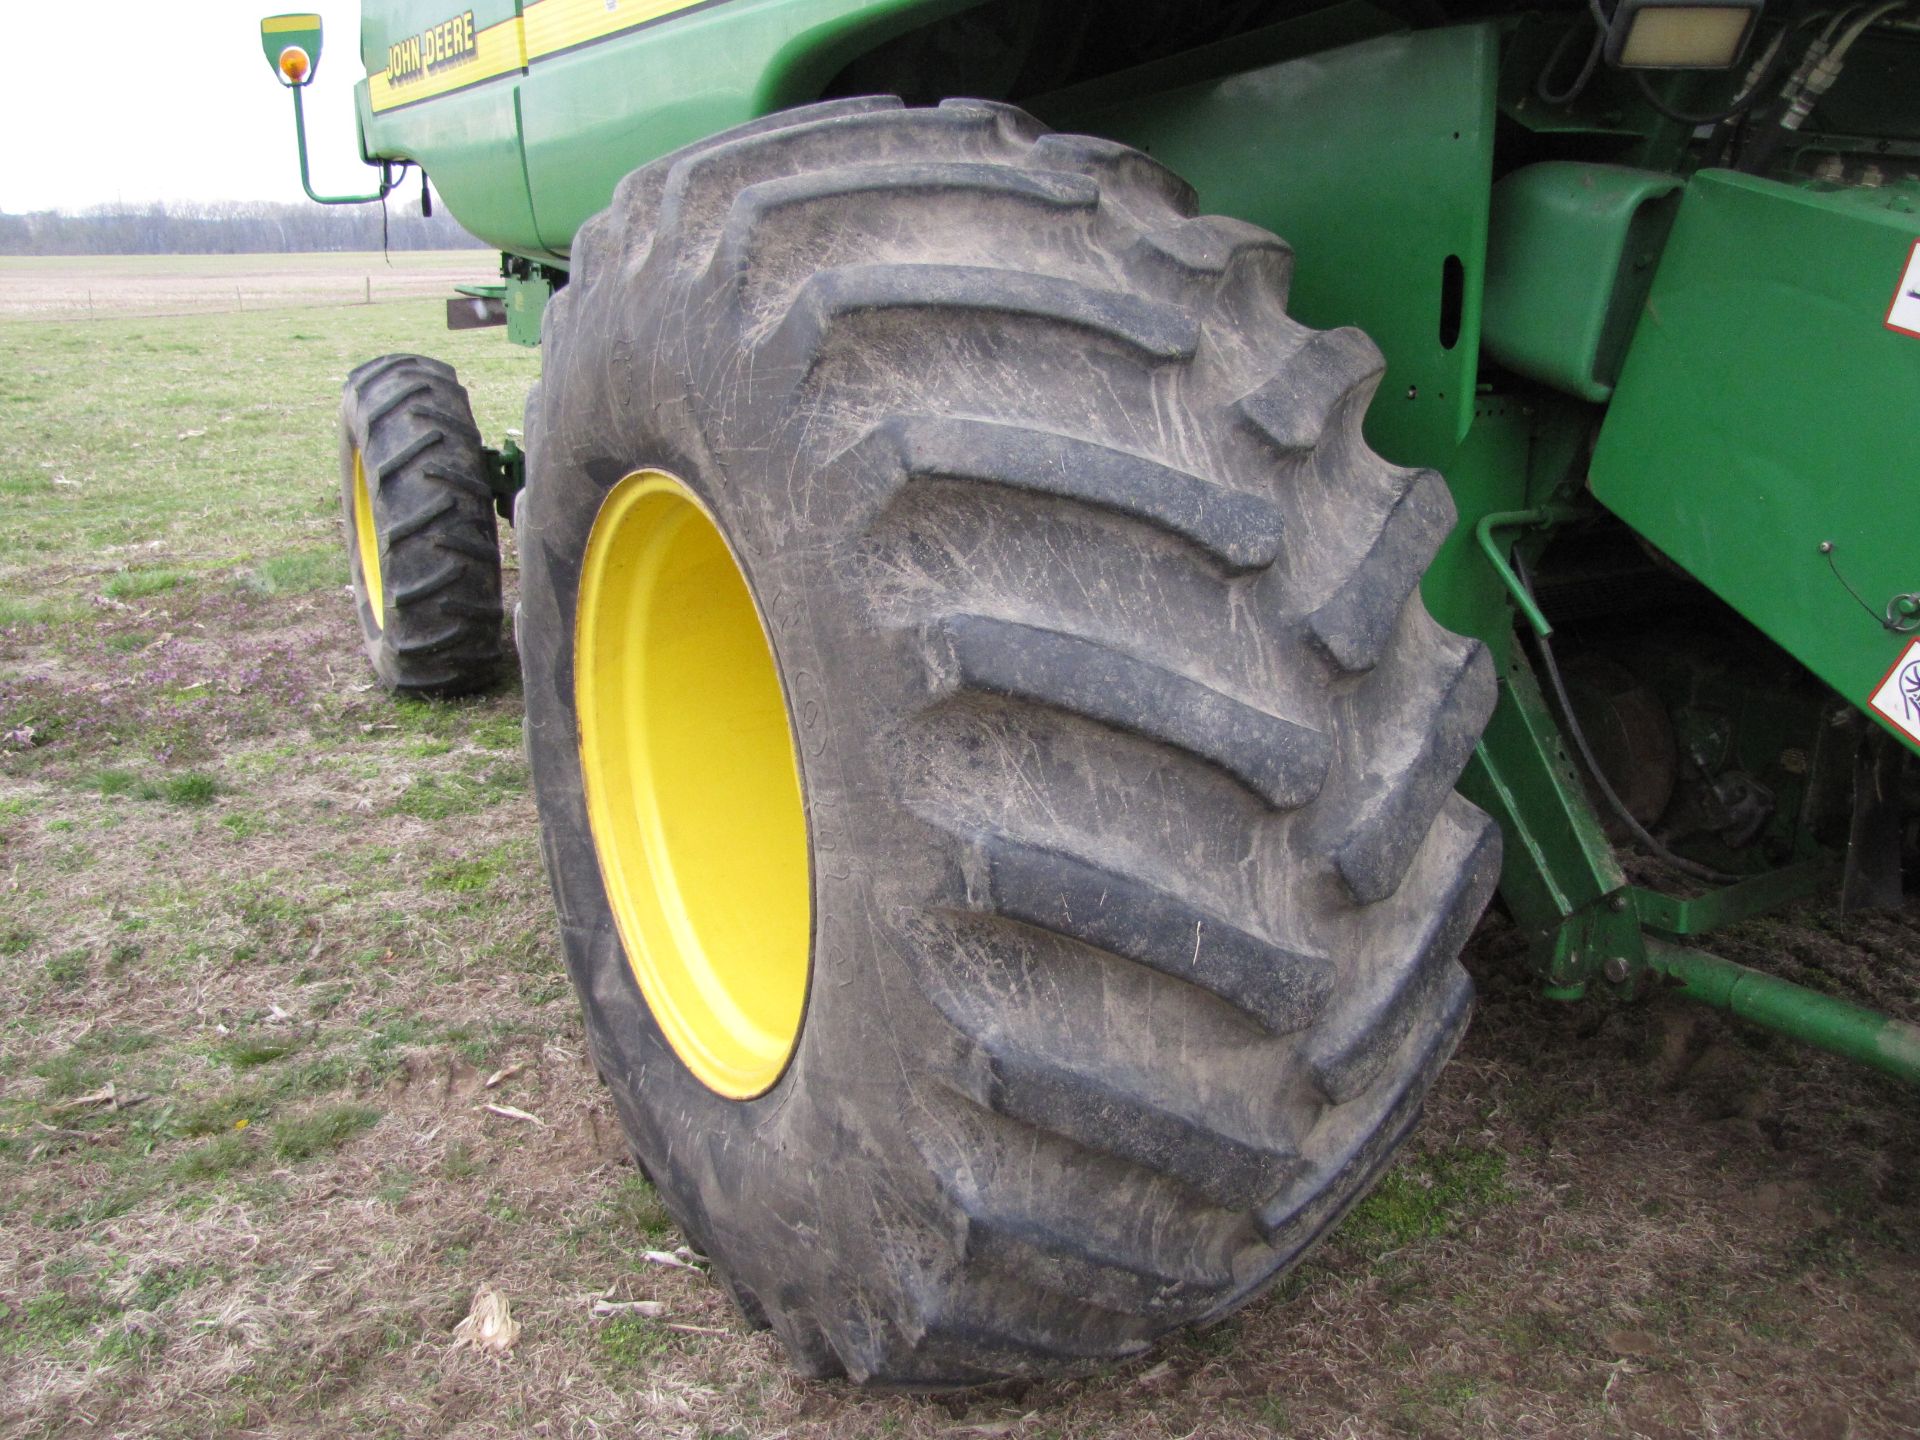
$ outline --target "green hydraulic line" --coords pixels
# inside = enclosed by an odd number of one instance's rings
[[[1496,530],[1528,528],[1547,528],[1572,518],[1577,513],[1566,506],[1549,505],[1532,509],[1494,512],[1482,516],[1475,528],[1476,537],[1484,553],[1535,633],[1544,639],[1552,634],[1553,628],[1493,537]]]
[[[1645,959],[1650,970],[1679,983],[1682,996],[1737,1016],[1823,1050],[1872,1067],[1911,1084],[1920,1084],[1920,1027],[1849,1003],[1708,953],[1668,944],[1648,935]]]
[[[381,177],[380,188],[374,193],[366,195],[330,197],[317,194],[310,183],[307,143],[305,134],[302,95],[303,85],[289,85],[293,96],[300,175],[304,191],[313,202],[325,205],[360,204],[381,201],[397,187],[397,180],[392,176],[389,162],[380,162]]]

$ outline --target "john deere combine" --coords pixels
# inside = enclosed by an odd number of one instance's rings
[[[1920,1031],[1697,949],[1710,930],[1831,885],[1847,907],[1898,903],[1920,737],[1920,25],[1905,4],[1657,0],[1515,8],[1472,0],[704,0],[368,0],[356,99],[364,157],[383,196],[422,166],[455,216],[502,251],[502,279],[449,301],[449,319],[544,347],[521,448],[484,443],[451,369],[416,355],[371,360],[346,383],[342,497],[367,650],[388,686],[443,695],[487,684],[502,650],[496,514],[516,524],[524,570],[516,626],[546,863],[595,1054],[641,1164],[750,1318],[774,1327],[805,1371],[917,1386],[1066,1370],[1125,1356],[1256,1296],[1335,1223],[1385,1165],[1468,1019],[1471,987],[1454,957],[1496,889],[1557,998],[1668,987],[1914,1080]],[[297,106],[320,58],[319,17],[277,16],[262,37]]]

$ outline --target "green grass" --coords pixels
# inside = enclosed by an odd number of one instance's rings
[[[110,768],[96,773],[90,777],[90,785],[104,798],[133,794],[142,783],[139,777],[128,769]]]
[[[143,1030],[108,1026],[83,1036],[74,1043],[71,1054],[80,1055],[104,1055],[125,1056],[149,1051],[162,1044],[161,1037]]]
[[[89,956],[87,950],[76,948],[64,951],[49,958],[43,968],[46,979],[56,987],[73,988],[86,980],[90,972]]]
[[[460,893],[483,891],[489,887],[502,868],[501,860],[488,857],[450,862],[436,867],[427,874],[426,883],[430,888]]]
[[[1462,1147],[1409,1157],[1388,1172],[1342,1226],[1341,1238],[1363,1252],[1375,1254],[1398,1249],[1445,1234],[1462,1219],[1509,1200],[1512,1194],[1505,1181],[1506,1157],[1498,1151]]]
[[[275,1156],[287,1160],[302,1160],[325,1154],[340,1147],[360,1132],[376,1124],[381,1117],[381,1111],[359,1104],[336,1104],[324,1107],[306,1115],[278,1121],[274,1124],[273,1145]]]
[[[39,1062],[31,1067],[31,1073],[43,1079],[47,1098],[58,1100],[97,1090],[108,1081],[109,1074],[75,1047],[62,1055]]]
[[[169,1163],[169,1173],[174,1180],[189,1187],[224,1178],[250,1166],[258,1160],[258,1147],[242,1133],[230,1133],[176,1154]]]
[[[220,786],[212,776],[197,771],[149,778],[128,769],[115,767],[93,772],[83,782],[104,798],[127,796],[146,801],[162,801],[176,806],[197,807],[209,804],[220,792]]]
[[[112,598],[125,601],[149,597],[175,588],[187,582],[190,577],[186,572],[169,568],[121,571],[111,576],[102,587],[103,593]]]
[[[168,777],[149,787],[142,787],[141,798],[158,799],[178,806],[202,806],[210,803],[220,791],[217,782],[210,776],[197,772]]]
[[[479,782],[465,775],[425,775],[414,780],[395,802],[393,808],[398,813],[422,820],[437,821],[472,814],[484,809],[488,801],[486,790]]]
[[[674,1233],[674,1224],[653,1186],[641,1176],[628,1176],[623,1179],[608,1201],[607,1225],[618,1234],[632,1236],[652,1246],[664,1241]]]
[[[176,1135],[187,1138],[223,1134],[251,1125],[270,1111],[270,1101],[262,1091],[249,1086],[184,1100],[174,1107],[170,1126]]]
[[[629,1316],[620,1316],[599,1323],[597,1335],[602,1356],[613,1366],[625,1370],[645,1370],[652,1361],[674,1351],[680,1338],[677,1332],[667,1330],[656,1321]]]
[[[62,1290],[28,1298],[19,1308],[0,1312],[0,1353],[12,1355],[63,1348],[86,1333],[111,1310],[98,1296],[77,1296]]]
[[[21,626],[53,624],[76,619],[86,613],[84,606],[74,599],[50,599],[13,596],[0,596],[0,629]]]
[[[271,596],[299,594],[319,589],[344,586],[349,582],[349,571],[346,557],[340,545],[327,545],[268,557],[244,572],[242,583],[247,590],[260,595]]]
[[[242,1038],[234,1039],[219,1049],[219,1057],[231,1068],[242,1071],[273,1063],[300,1049],[299,1041],[292,1038]]]

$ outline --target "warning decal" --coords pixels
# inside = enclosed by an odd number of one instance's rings
[[[1914,640],[1906,649],[1871,696],[1868,703],[1875,712],[1887,719],[1913,740],[1920,743],[1920,640]]]
[[[1889,329],[1920,338],[1920,240],[1916,240],[1909,255],[1905,269],[1895,293],[1885,324]]]

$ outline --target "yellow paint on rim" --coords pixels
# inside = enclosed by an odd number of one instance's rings
[[[384,594],[377,532],[370,493],[366,480],[361,450],[356,447],[352,455],[353,478],[353,493],[352,504],[357,557],[375,628],[382,629],[384,618]]]
[[[739,564],[707,507],[682,481],[660,470],[639,470],[624,477],[606,496],[588,535],[577,601],[574,676],[585,799],[601,875],[629,964],[658,1024],[680,1058],[701,1082],[724,1097],[747,1100],[768,1090],[783,1073],[799,1037],[808,986],[812,922],[807,828],[792,727],[767,632]]]

